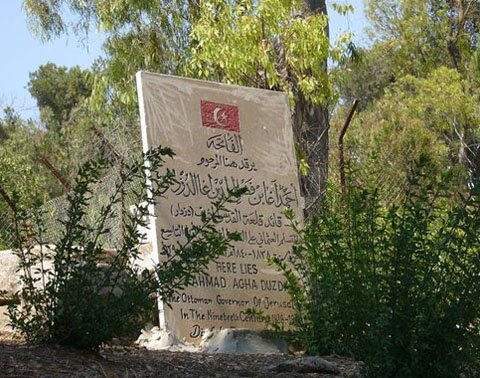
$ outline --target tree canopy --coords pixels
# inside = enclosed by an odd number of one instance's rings
[[[63,128],[60,138],[66,146],[68,138],[82,136],[93,122],[109,127],[119,123],[135,126],[137,122],[134,74],[137,70],[148,70],[287,92],[291,102],[293,125],[301,171],[307,175],[302,187],[309,207],[324,192],[329,170],[337,171],[336,158],[329,162],[332,142],[329,133],[336,135],[350,103],[355,99],[361,100],[359,112],[347,134],[352,163],[364,161],[370,156],[384,156],[379,165],[388,167],[392,179],[400,178],[411,160],[423,155],[435,157],[432,173],[456,167],[467,176],[480,172],[478,141],[478,85],[480,81],[480,60],[477,53],[480,6],[473,0],[430,0],[423,2],[411,0],[367,0],[366,13],[370,21],[371,44],[358,50],[353,47],[347,34],[334,41],[330,39],[325,1],[277,0],[186,1],[124,1],[24,0],[24,6],[33,30],[43,38],[52,38],[71,31],[83,38],[91,27],[100,27],[106,33],[105,56],[89,73],[76,68],[68,69],[49,64],[32,73],[29,88],[38,101],[44,127],[57,132]],[[352,7],[335,5],[331,8],[341,13],[349,12]],[[71,123],[83,125],[76,130]],[[2,139],[9,135],[2,129]]]
[[[25,0],[24,4],[34,30],[44,38],[51,38],[66,32],[69,27],[64,16],[67,10],[77,17],[71,27],[77,32],[86,31],[92,25],[102,28],[108,36],[104,47],[108,55],[96,77],[92,99],[100,108],[121,102],[127,114],[132,114],[137,106],[133,74],[140,69],[245,85],[287,92],[291,101],[294,129],[302,171],[307,174],[303,187],[309,207],[314,205],[325,190],[328,173],[329,120],[335,97],[331,75],[327,67],[327,61],[338,62],[347,58],[353,49],[346,34],[334,43],[330,42],[326,2],[295,0],[284,1],[270,0],[259,2],[251,0],[207,1],[112,1],[90,0],[80,3],[70,0]],[[352,9],[348,6],[334,6],[337,11],[344,13]]]
[[[478,50],[478,25],[480,8],[476,1],[458,1],[432,0],[423,2],[411,1],[370,0],[366,4],[367,13],[372,23],[372,45],[361,52],[361,59],[346,64],[339,70],[338,89],[347,102],[355,98],[362,100],[361,110],[349,132],[352,154],[356,156],[353,161],[375,155],[377,168],[368,172],[378,171],[383,180],[398,184],[407,167],[421,156],[430,156],[432,174],[439,174],[448,170],[460,176],[455,181],[455,188],[460,191],[479,175],[479,131]]]
[[[36,100],[41,113],[41,119],[47,129],[58,131],[64,123],[68,121],[74,108],[91,95],[93,82],[89,71],[80,69],[78,66],[69,69],[57,66],[53,63],[48,63],[40,66],[35,72],[30,74],[30,80],[28,84],[28,89],[31,94]]]

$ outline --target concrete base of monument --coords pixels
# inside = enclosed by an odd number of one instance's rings
[[[194,352],[198,351],[198,348],[192,344],[185,343],[181,341],[171,332],[167,330],[164,330],[158,327],[144,329],[139,337],[136,341],[136,344],[149,350],[159,350],[182,351]]]
[[[179,340],[169,331],[163,330],[158,327],[154,327],[147,330],[143,330],[136,343],[140,346],[150,350],[159,350],[182,351],[210,353],[245,354],[284,354],[288,353],[288,347],[286,342],[282,339],[267,331],[258,331],[247,329],[237,329],[231,328],[218,331],[210,331],[205,333],[199,346],[183,342]]]
[[[248,329],[241,329],[229,328],[207,333],[203,336],[200,346],[201,351],[208,353],[250,354],[284,354],[288,353],[288,346],[286,342],[271,332],[263,331],[259,331]]]

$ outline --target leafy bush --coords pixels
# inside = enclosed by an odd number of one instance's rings
[[[372,377],[477,377],[480,373],[480,184],[472,185],[469,195],[459,195],[455,201],[442,183],[428,178],[420,164],[409,178],[403,203],[396,205],[384,204],[374,190],[353,187],[345,200],[331,187],[317,217],[300,230],[294,225],[302,236],[302,243],[295,248],[289,258],[290,262],[274,261],[283,271],[287,279],[287,286],[296,307],[295,324],[298,330],[297,337],[311,353],[330,353],[349,354],[365,362],[365,374]]]
[[[238,238],[238,234],[230,234],[225,238],[213,228],[221,220],[225,205],[236,200],[243,191],[239,189],[223,199],[213,204],[210,212],[202,216],[202,223],[187,230],[186,242],[164,251],[169,253],[169,258],[151,271],[141,271],[130,263],[139,257],[138,245],[144,236],[139,230],[139,226],[147,226],[146,221],[148,213],[174,181],[174,173],[167,170],[162,176],[156,173],[163,164],[165,157],[173,157],[171,149],[158,147],[145,154],[143,162],[126,166],[109,202],[101,208],[95,222],[87,222],[86,217],[93,192],[92,187],[101,177],[100,164],[87,163],[80,171],[75,187],[68,195],[68,208],[61,237],[51,246],[46,246],[42,239],[44,231],[40,214],[21,212],[17,213],[17,247],[15,251],[20,261],[22,289],[17,294],[22,304],[11,303],[8,308],[11,325],[22,333],[30,342],[64,344],[82,348],[93,349],[112,338],[137,332],[152,312],[153,304],[148,295],[155,293],[167,303],[171,296],[189,284],[195,274],[204,270],[209,262],[223,253],[230,245],[230,240]],[[122,215],[125,220],[125,230],[120,248],[109,258],[105,254],[101,237],[108,232],[108,219]],[[115,210],[124,190],[131,190],[139,205],[134,213],[118,214]],[[146,177],[151,181],[151,192],[147,194]],[[33,225],[36,231],[32,234],[32,227],[20,227],[29,224]]]

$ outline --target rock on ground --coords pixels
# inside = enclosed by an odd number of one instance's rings
[[[315,356],[306,357],[284,361],[277,363],[266,368],[265,371],[269,372],[286,373],[299,373],[308,374],[312,373],[331,374],[337,375],[340,374],[340,371],[336,364],[328,361],[323,358]]]
[[[22,287],[21,279],[23,271],[19,269],[19,259],[12,250],[4,250],[0,252],[0,291],[4,291],[4,295],[0,303],[0,305],[5,305],[10,299],[14,298],[14,294],[18,292]],[[40,278],[42,277],[41,271],[45,272],[44,278],[48,279],[47,272],[53,270],[53,263],[51,258],[53,251],[46,246],[35,246],[31,252],[37,256],[44,255],[43,264],[39,262],[32,267],[32,274],[33,278],[38,279],[33,283],[37,288],[41,287],[44,281]]]

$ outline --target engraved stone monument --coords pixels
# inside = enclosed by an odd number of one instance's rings
[[[175,298],[171,304],[172,308],[164,306],[160,313],[161,325],[175,333],[180,339],[197,341],[204,329],[239,328],[263,329],[265,325],[256,317],[248,314],[246,310],[252,308],[262,311],[272,319],[287,326],[292,315],[292,306],[283,284],[283,276],[265,262],[269,256],[285,257],[299,238],[288,225],[282,213],[289,206],[301,217],[302,212],[288,102],[284,93],[221,84],[142,72],[138,72],[137,77],[144,149],[161,145],[171,147],[176,153],[175,158],[167,163],[168,167],[175,170],[177,180],[155,210],[153,251],[161,251],[160,245],[175,243],[183,234],[184,227],[198,220],[198,214],[210,207],[211,202],[224,196],[229,189],[246,186],[248,190],[237,205],[230,205],[229,213],[219,227],[220,231],[238,231],[242,237],[227,254],[209,265],[209,275],[197,274],[193,284]]]

